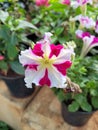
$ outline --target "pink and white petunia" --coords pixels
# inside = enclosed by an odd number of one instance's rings
[[[95,28],[95,32],[98,33],[98,19],[96,22]]]
[[[73,8],[79,8],[77,7],[82,6],[89,3],[90,4],[94,3],[93,2],[93,0],[74,0],[74,2],[73,0],[71,4]]]
[[[80,23],[80,27],[84,28],[84,27],[88,29],[90,28],[94,28],[96,23],[95,22],[92,18],[90,18],[87,16],[77,15],[79,16],[74,17],[73,20],[75,21],[79,21]]]
[[[49,0],[35,0],[36,5],[39,6],[48,6],[49,4]]]
[[[69,0],[62,0],[61,3],[66,5],[70,5],[71,3],[71,1]]]
[[[98,46],[98,38],[93,35],[92,35],[88,32],[83,32],[82,30],[78,30],[77,29],[76,34],[77,37],[82,39],[83,41],[83,47],[81,53],[81,57],[84,57],[91,49],[92,48],[96,46]]]
[[[32,83],[34,83],[39,86],[43,86],[46,85],[50,87],[53,87],[62,88],[66,87],[65,82],[66,84],[66,73],[67,69],[71,67],[72,62],[71,61],[71,56],[75,53],[70,49],[69,48],[65,49],[62,45],[58,45],[50,44],[51,38],[50,40],[51,33],[45,33],[45,35],[44,39],[40,41],[35,44],[33,49],[31,48],[28,49],[24,51],[21,51],[21,55],[19,57],[20,63],[26,68],[25,71],[25,78],[26,86],[30,88],[31,86],[32,88]]]

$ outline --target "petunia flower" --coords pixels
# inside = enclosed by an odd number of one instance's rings
[[[98,38],[93,35],[92,35],[88,32],[83,32],[82,30],[78,30],[77,29],[76,34],[77,37],[82,39],[83,41],[83,47],[81,53],[81,57],[84,57],[93,47],[98,46]]]
[[[49,4],[49,0],[35,0],[36,5],[39,6],[48,6]]]
[[[32,83],[34,83],[39,86],[43,86],[46,85],[50,87],[53,87],[62,88],[66,87],[65,82],[66,84],[66,73],[67,69],[71,67],[72,62],[71,61],[71,57],[74,53],[71,49],[67,48],[65,49],[62,45],[58,45],[50,44],[51,38],[50,40],[51,33],[45,33],[44,39],[40,41],[35,44],[33,49],[31,48],[28,49],[24,51],[21,51],[21,55],[19,57],[20,62],[25,68],[25,78],[26,86],[30,88],[31,86],[32,88]]]
[[[84,28],[84,27],[88,29],[90,28],[94,28],[95,26],[95,21],[91,18],[90,18],[87,16],[79,15],[75,17],[71,20],[78,21],[80,22],[80,28]]]
[[[76,0],[71,3],[71,4],[73,8],[78,8],[78,7],[89,3],[90,4],[94,3],[93,2],[92,0]]]
[[[96,22],[95,28],[95,32],[98,33],[98,19]]]
[[[71,1],[69,0],[62,0],[61,3],[63,4],[70,5],[71,3]]]
[[[0,55],[0,61],[3,60],[4,60],[4,56]]]
[[[83,39],[85,37],[90,37],[91,34],[88,32],[84,32],[81,30],[76,30],[76,32],[75,32],[77,37]]]

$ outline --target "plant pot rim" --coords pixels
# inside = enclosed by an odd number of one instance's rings
[[[64,121],[73,126],[74,126],[78,127],[79,125],[79,127],[85,125],[89,120],[94,113],[95,111],[88,112],[84,111],[80,111],[72,112],[68,111],[68,110],[65,103],[63,101],[62,104],[61,110],[62,116],[64,120]]]
[[[25,98],[32,95],[35,90],[35,84],[32,84],[32,88],[28,88],[25,86],[24,77],[23,75],[16,75],[16,77],[12,76],[14,77],[9,77],[1,75],[0,74],[0,79],[4,81],[6,85],[12,96],[14,96],[16,98]]]
[[[72,114],[77,113],[78,114],[82,113],[80,114],[86,114],[84,115],[88,114],[86,115],[91,114],[92,114],[97,111],[97,109],[90,111],[92,112],[84,111],[78,111],[72,112],[68,111],[68,109],[66,104],[63,100],[62,104],[65,108],[66,106],[67,112],[68,112]]]
[[[18,75],[18,74],[15,76],[11,76],[7,75],[9,76],[5,76],[1,74],[0,73],[0,78],[12,80],[15,79],[24,78],[24,75]]]

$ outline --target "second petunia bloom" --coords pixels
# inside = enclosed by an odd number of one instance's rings
[[[62,45],[57,45],[51,44],[51,38],[50,38],[52,34],[50,33],[45,33],[44,39],[40,41],[39,41],[35,44],[33,49],[31,48],[28,49],[24,51],[21,51],[21,53],[19,57],[20,62],[25,68],[25,78],[26,86],[30,88],[32,87],[32,83],[34,83],[39,86],[43,86],[46,85],[50,87],[64,88],[66,87],[65,82],[66,84],[66,73],[67,69],[71,67],[72,62],[71,61],[71,57],[74,53],[72,49],[68,48],[65,49]]]
[[[89,32],[84,32],[81,30],[77,30],[76,32],[76,36],[81,39],[83,40],[83,45],[81,53],[81,57],[83,57],[87,55],[87,54],[93,47],[98,46],[98,37],[95,36],[90,34]]]
[[[39,6],[48,6],[49,4],[49,0],[35,0],[36,5]]]
[[[66,5],[70,5],[71,3],[71,1],[69,0],[61,0],[61,3]]]

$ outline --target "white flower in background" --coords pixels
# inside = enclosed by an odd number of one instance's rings
[[[94,28],[96,23],[95,22],[92,18],[90,18],[87,16],[85,16],[79,15],[75,17],[71,20],[78,21],[80,22],[80,27],[82,28],[86,27],[85,28],[89,29],[90,28]]]
[[[71,2],[71,6],[74,8],[79,8],[77,7],[82,6],[89,3],[90,4],[94,3],[93,2],[92,0],[74,0]]]
[[[83,41],[83,47],[81,53],[81,57],[87,56],[86,55],[93,47],[98,46],[98,38],[93,35],[92,35],[88,32],[83,32],[82,30],[78,30],[77,29],[76,34],[77,37],[82,39]]]
[[[62,88],[66,87],[66,73],[67,69],[71,67],[72,62],[71,61],[71,56],[72,56],[74,52],[69,48],[65,49],[62,45],[58,45],[50,44],[51,41],[50,36],[53,34],[49,33],[45,33],[44,39],[40,41],[35,44],[33,49],[31,48],[28,49],[24,51],[21,51],[21,55],[19,57],[20,62],[25,68],[25,78],[26,86],[30,88],[31,86],[32,88],[32,83],[34,83],[39,86],[43,86],[46,85],[50,87],[53,87]]]

